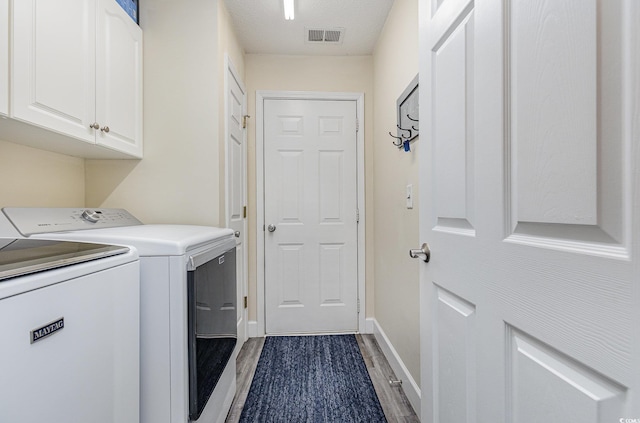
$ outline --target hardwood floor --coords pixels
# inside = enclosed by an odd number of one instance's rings
[[[357,334],[356,337],[375,390],[378,396],[386,418],[389,423],[412,423],[420,421],[405,395],[401,385],[391,385],[388,380],[395,380],[396,377],[373,335],[363,335]],[[264,342],[264,338],[250,338],[243,346],[237,358],[237,388],[236,395],[225,423],[237,423],[239,419],[250,388]]]
[[[264,343],[265,338],[249,338],[239,352],[236,363],[237,367],[237,384],[236,393],[230,410],[227,416],[226,423],[235,423],[239,422],[241,412],[248,395],[251,384]]]

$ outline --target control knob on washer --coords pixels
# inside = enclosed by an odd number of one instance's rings
[[[81,213],[81,218],[91,223],[95,223],[99,220],[100,216],[99,214],[92,210],[86,209]]]

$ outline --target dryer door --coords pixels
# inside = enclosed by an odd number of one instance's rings
[[[200,264],[201,260],[194,258],[193,262],[198,263],[196,268],[188,272],[188,329],[189,343],[188,347],[189,361],[189,416],[192,421],[198,419],[234,351],[237,339],[236,306],[236,251],[235,247]]]

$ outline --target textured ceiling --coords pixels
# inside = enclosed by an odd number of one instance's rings
[[[232,18],[238,36],[246,53],[253,54],[320,55],[367,55],[371,54],[394,0],[295,0],[295,19],[291,21],[284,20],[283,0],[223,0]],[[306,28],[342,28],[344,32],[341,44],[323,44],[306,43]]]

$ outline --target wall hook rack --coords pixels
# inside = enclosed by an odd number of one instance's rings
[[[414,141],[419,135],[419,120],[415,117],[419,116],[419,91],[418,86],[419,78],[417,74],[414,79],[409,84],[401,95],[397,98],[397,137],[390,132],[389,134],[394,138],[393,144],[400,149],[403,148],[407,152],[411,152],[410,143]]]

